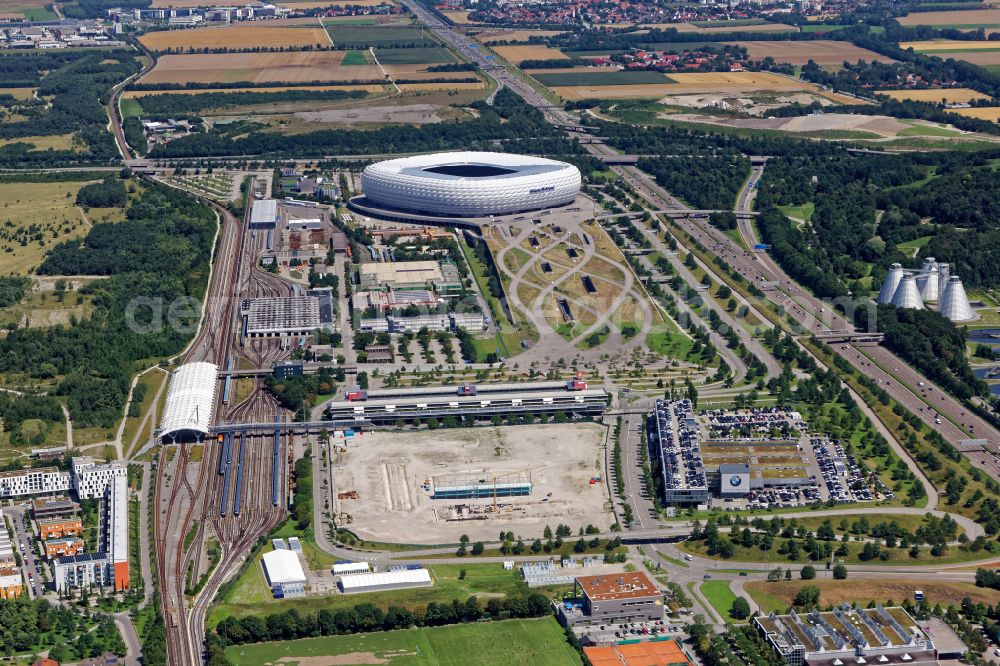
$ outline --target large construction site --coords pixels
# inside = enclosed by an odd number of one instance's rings
[[[337,513],[339,523],[367,540],[418,543],[456,542],[463,533],[476,540],[494,538],[501,529],[525,536],[540,536],[545,525],[568,524],[573,530],[591,524],[606,529],[610,518],[607,487],[601,478],[606,427],[578,423],[525,426],[510,426],[397,433],[379,432],[332,440],[335,451],[332,475],[331,510]]]

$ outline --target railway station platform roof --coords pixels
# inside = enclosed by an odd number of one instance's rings
[[[212,422],[212,415],[218,376],[218,367],[205,361],[181,365],[171,376],[167,394],[166,403],[159,430],[160,437],[197,433],[201,435],[208,435]]]

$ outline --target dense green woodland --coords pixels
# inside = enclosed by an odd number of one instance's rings
[[[72,133],[86,148],[80,153],[63,150],[32,151],[32,143],[17,142],[0,148],[0,167],[48,167],[91,162],[109,162],[119,157],[112,134],[107,131],[108,118],[104,107],[112,87],[141,68],[131,52],[123,50],[105,51],[68,50],[46,51],[38,53],[19,53],[0,56],[0,80],[6,86],[37,86],[39,96],[54,96],[50,105],[41,99],[16,102],[12,108],[27,119],[0,124],[0,139],[17,139],[25,137],[57,135]]]
[[[81,206],[88,207],[124,207],[127,201],[125,184],[118,178],[109,174],[101,182],[85,185],[77,192],[76,203]]]
[[[637,165],[640,169],[654,176],[659,184],[671,193],[680,197],[696,209],[730,209],[734,207],[736,198],[743,184],[750,175],[750,161],[741,153],[731,152],[727,154],[704,156],[666,156],[641,159]]]
[[[126,211],[127,222],[95,224],[85,239],[69,241],[53,247],[38,272],[53,275],[76,274],[109,276],[82,288],[95,296],[93,316],[68,327],[59,326],[46,329],[17,329],[0,342],[0,373],[21,374],[37,378],[56,375],[62,377],[55,394],[65,397],[77,425],[110,427],[121,417],[130,382],[140,360],[177,354],[191,337],[199,314],[194,304],[203,297],[215,224],[215,213],[182,192],[153,183],[145,183],[143,193],[136,195]],[[167,311],[180,298],[189,299],[179,311],[176,323],[187,327],[184,331],[167,324]],[[128,225],[128,233],[122,233],[123,225]]]
[[[31,281],[29,278],[17,276],[0,276],[0,307],[7,307],[19,302],[26,294],[31,285]]]
[[[235,155],[314,157],[328,155],[346,155],[462,149],[506,150],[539,154],[580,152],[577,145],[564,137],[563,133],[546,122],[541,112],[528,105],[514,93],[504,88],[499,91],[492,106],[479,102],[472,105],[479,113],[477,118],[420,126],[389,126],[370,131],[326,130],[290,136],[256,130],[241,138],[233,138],[216,131],[181,138],[155,148],[149,156],[166,158]]]

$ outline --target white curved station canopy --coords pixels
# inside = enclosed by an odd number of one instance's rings
[[[207,435],[212,422],[212,416],[218,376],[218,367],[206,361],[181,365],[171,376],[163,415],[161,421],[160,436],[176,435],[182,432],[195,432]]]

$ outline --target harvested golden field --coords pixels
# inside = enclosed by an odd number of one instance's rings
[[[22,137],[9,139],[0,139],[0,147],[18,143],[30,143],[34,145],[33,150],[38,151],[51,149],[54,150],[73,150],[76,152],[82,152],[84,146],[74,141],[74,134],[72,133],[57,135],[35,136]]]
[[[963,116],[996,122],[1000,124],[1000,107],[980,107],[976,108],[954,109],[950,111]]]
[[[442,11],[442,14],[453,23],[457,25],[465,25],[473,23],[467,18],[472,11],[466,10],[449,10],[445,11]]]
[[[842,65],[843,61],[855,62],[859,60],[887,62],[893,61],[873,51],[855,46],[848,42],[828,40],[815,40],[798,42],[790,41],[748,42],[731,42],[747,49],[750,58],[758,60],[771,55],[776,62],[803,65],[812,60],[819,65]]]
[[[341,51],[313,51],[306,52],[251,53],[243,54],[200,54],[166,55],[160,57],[154,69],[140,80],[145,84],[180,83],[226,83],[246,81],[254,83],[325,82],[376,81],[384,77],[376,65],[341,65],[345,53]]]
[[[385,69],[393,79],[416,80],[418,81],[428,79],[464,79],[475,76],[475,73],[466,71],[452,72],[438,72],[426,71],[429,65],[425,64],[401,64],[397,65],[384,65]]]
[[[692,26],[694,32],[706,34],[742,32],[757,33],[771,33],[797,31],[796,27],[791,25],[778,23],[766,23],[757,25],[737,26],[730,27],[728,26],[704,27]]]
[[[979,27],[1000,27],[1000,8],[992,8],[990,9],[964,10],[925,12],[913,12],[906,16],[897,19],[901,24],[906,26],[925,25],[942,27],[948,26],[972,29]]]
[[[675,82],[621,85],[575,86],[558,86],[552,88],[555,93],[568,100],[596,98],[620,99],[658,97],[669,95],[707,93],[744,94],[767,91],[781,92],[804,91],[818,92],[819,88],[813,84],[766,72],[707,72],[670,74],[668,78]]]
[[[122,95],[122,99],[140,99],[145,96],[169,94],[174,95],[190,95],[221,92],[227,93],[232,92],[252,92],[259,93],[298,90],[324,91],[335,90],[347,91],[360,90],[371,93],[384,92],[385,86],[379,85],[331,85],[329,86],[300,86],[290,87],[286,86],[243,88],[236,88],[186,89],[125,91]]]
[[[569,59],[563,52],[556,49],[541,45],[516,45],[514,46],[498,46],[492,47],[498,54],[509,62],[515,64],[525,60],[538,60]]]
[[[155,51],[218,48],[242,49],[260,47],[296,47],[320,45],[326,46],[330,44],[327,34],[321,27],[270,27],[259,23],[247,25],[241,24],[180,30],[171,30],[148,33],[140,37],[140,41],[148,48]]]
[[[989,67],[1000,65],[1000,50],[978,50],[964,52],[954,51],[950,51],[946,53],[941,53],[933,54],[938,57],[945,58],[950,58],[967,62],[976,65]]]
[[[904,42],[899,43],[899,47],[903,49],[912,48],[918,52],[930,52],[934,53],[955,50],[961,51],[972,50],[1000,50],[1000,42],[996,41],[973,41],[938,39],[931,40]]]
[[[951,103],[965,103],[977,100],[989,100],[989,96],[974,90],[966,88],[950,88],[945,89],[897,90],[886,90],[878,91],[878,94],[884,94],[896,100],[904,100],[939,103],[944,101]]]
[[[443,90],[474,90],[485,89],[486,84],[482,82],[477,83],[467,82],[457,82],[453,83],[445,82],[440,82],[436,83],[425,83],[399,84],[399,88],[404,92],[413,92]]]
[[[0,94],[5,94],[13,96],[16,100],[26,100],[32,97],[36,89],[34,88],[22,88],[0,87]]]
[[[481,43],[488,44],[500,41],[515,42],[527,42],[532,37],[549,37],[564,34],[560,31],[552,30],[502,30],[479,33],[474,38]]]
[[[744,585],[751,596],[768,611],[779,605],[789,606],[800,588],[806,585],[814,585],[820,589],[820,606],[857,602],[864,607],[870,601],[881,603],[891,600],[898,604],[904,600],[913,598],[914,581],[887,581],[871,579],[843,580],[815,580],[806,581],[782,581],[774,582],[752,581]],[[928,604],[939,603],[943,606],[959,604],[966,595],[975,603],[994,604],[1000,600],[1000,591],[977,587],[973,583],[928,581],[926,577],[919,582]]]
[[[195,8],[209,6],[210,3],[206,0],[154,0],[150,6],[152,8]]]
[[[360,6],[367,7],[378,6],[384,4],[392,5],[397,4],[392,0],[304,0],[300,2],[293,0],[283,0],[274,4],[292,9],[305,9],[320,8],[332,6],[340,7],[347,6]]]

